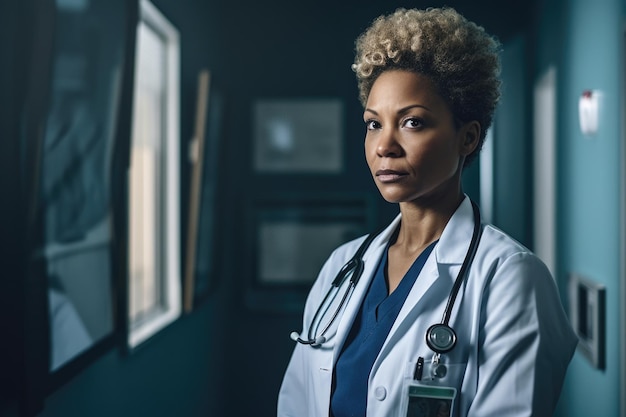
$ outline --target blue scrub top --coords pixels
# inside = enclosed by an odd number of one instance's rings
[[[438,241],[431,244],[418,256],[401,281],[399,285],[392,293],[388,294],[386,275],[389,244],[384,252],[374,277],[371,282],[336,364],[333,377],[333,391],[331,397],[331,415],[335,417],[366,416],[367,391],[369,375],[374,362],[406,298],[432,250]]]

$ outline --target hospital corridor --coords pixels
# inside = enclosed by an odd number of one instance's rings
[[[0,373],[0,417],[179,417],[436,416],[503,416],[626,417],[626,0],[395,0],[292,1],[152,0],[0,0]],[[407,230],[434,230],[410,259],[398,248],[409,241]],[[417,70],[405,63],[414,52]],[[397,29],[399,41],[384,32]],[[406,53],[395,42],[406,42]]]

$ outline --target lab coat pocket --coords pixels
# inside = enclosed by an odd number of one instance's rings
[[[462,382],[466,367],[466,363],[451,363],[440,361],[423,360],[421,357],[418,361],[410,362],[405,373],[400,417],[450,417],[455,416],[455,409],[457,405]]]
[[[308,412],[302,415],[313,416],[322,415],[323,410],[328,410],[332,381],[332,376],[333,372],[332,365],[332,350],[324,350],[317,348],[307,348],[311,350],[307,367],[308,383],[306,388],[305,401],[308,405]]]

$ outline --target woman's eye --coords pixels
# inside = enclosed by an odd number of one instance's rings
[[[415,118],[410,118],[405,120],[404,125],[405,127],[413,129],[417,129],[423,127],[424,125],[423,121],[421,119]]]
[[[365,122],[367,131],[368,130],[372,130],[379,129],[380,127],[380,123],[375,120],[366,120]]]

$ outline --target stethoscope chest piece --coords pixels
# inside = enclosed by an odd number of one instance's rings
[[[446,353],[453,349],[456,343],[456,335],[452,328],[446,324],[438,323],[430,326],[426,334],[426,343],[430,349],[439,354]]]

